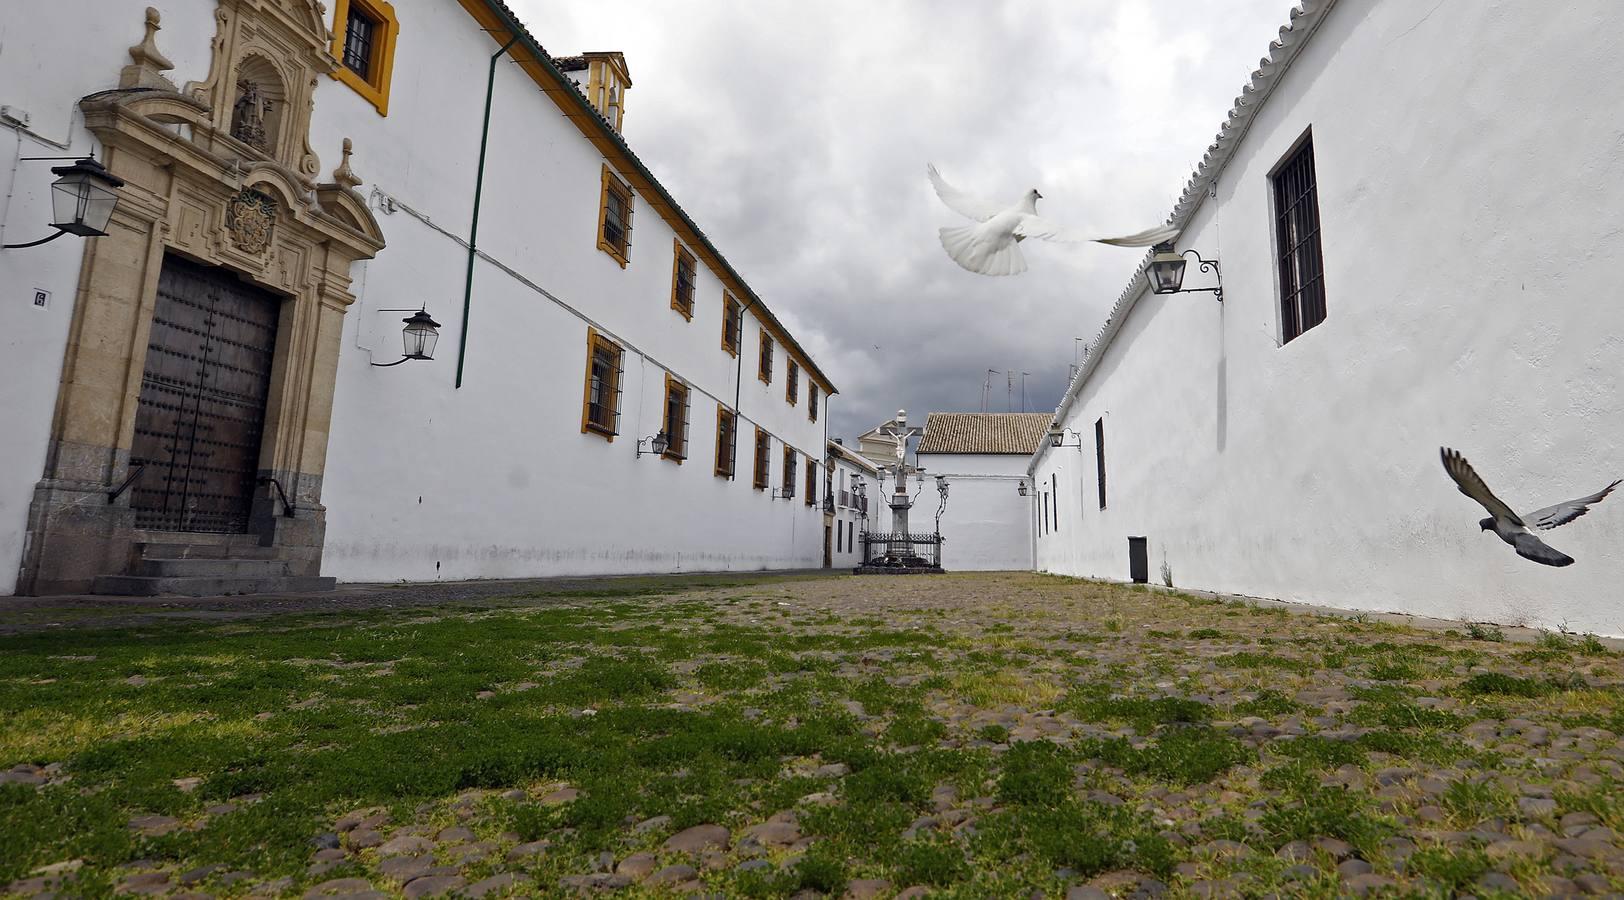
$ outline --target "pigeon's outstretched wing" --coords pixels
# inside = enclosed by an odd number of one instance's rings
[[[1022,217],[1015,230],[1016,234],[1021,237],[1068,243],[1096,242],[1125,247],[1148,247],[1175,239],[1179,233],[1178,229],[1165,225],[1121,237],[1101,238],[1081,233],[1040,216],[1028,214]]]
[[[1526,514],[1522,517],[1530,527],[1543,530],[1549,530],[1565,524],[1587,513],[1590,505],[1601,502],[1621,482],[1616,480],[1598,492],[1585,497],[1561,503]]]
[[[1451,448],[1439,448],[1443,465],[1462,493],[1478,502],[1495,518],[1517,525],[1524,525],[1522,519],[1508,506],[1496,497],[1463,456]],[[1518,552],[1526,556],[1523,545],[1518,543]],[[1541,547],[1545,546],[1535,538],[1535,543]],[[1537,561],[1545,561],[1529,556]]]
[[[1552,548],[1531,533],[1524,532],[1515,535],[1514,544],[1518,556],[1549,566],[1560,567],[1574,564],[1573,558]]]
[[[971,195],[956,188],[946,182],[933,164],[927,164],[927,174],[937,194],[947,207],[966,217],[982,223],[1010,207],[1008,203],[999,203]]]

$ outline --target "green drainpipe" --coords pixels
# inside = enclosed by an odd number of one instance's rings
[[[474,270],[477,253],[477,233],[479,225],[483,182],[494,88],[494,75],[498,62],[520,38],[515,32],[503,47],[491,57],[489,68],[478,165],[469,240],[465,285],[465,294],[460,329],[455,387],[459,389],[462,385]]]

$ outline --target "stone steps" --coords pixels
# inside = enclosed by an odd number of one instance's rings
[[[134,556],[125,573],[96,577],[91,591],[101,595],[146,596],[174,595],[198,597],[205,596],[305,592],[333,590],[335,578],[301,574],[298,562],[280,557],[277,548],[249,544],[242,535],[198,535],[196,540],[176,541],[172,535],[162,535],[160,539],[136,543]]]

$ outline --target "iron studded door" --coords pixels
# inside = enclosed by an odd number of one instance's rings
[[[172,531],[232,533],[246,531],[255,483],[280,305],[277,297],[239,281],[226,272],[169,257],[161,270],[135,425],[130,467],[144,466],[132,489],[137,528]]]

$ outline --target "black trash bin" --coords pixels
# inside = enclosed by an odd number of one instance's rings
[[[1132,582],[1141,584],[1148,583],[1148,542],[1145,536],[1129,536],[1130,573]]]

